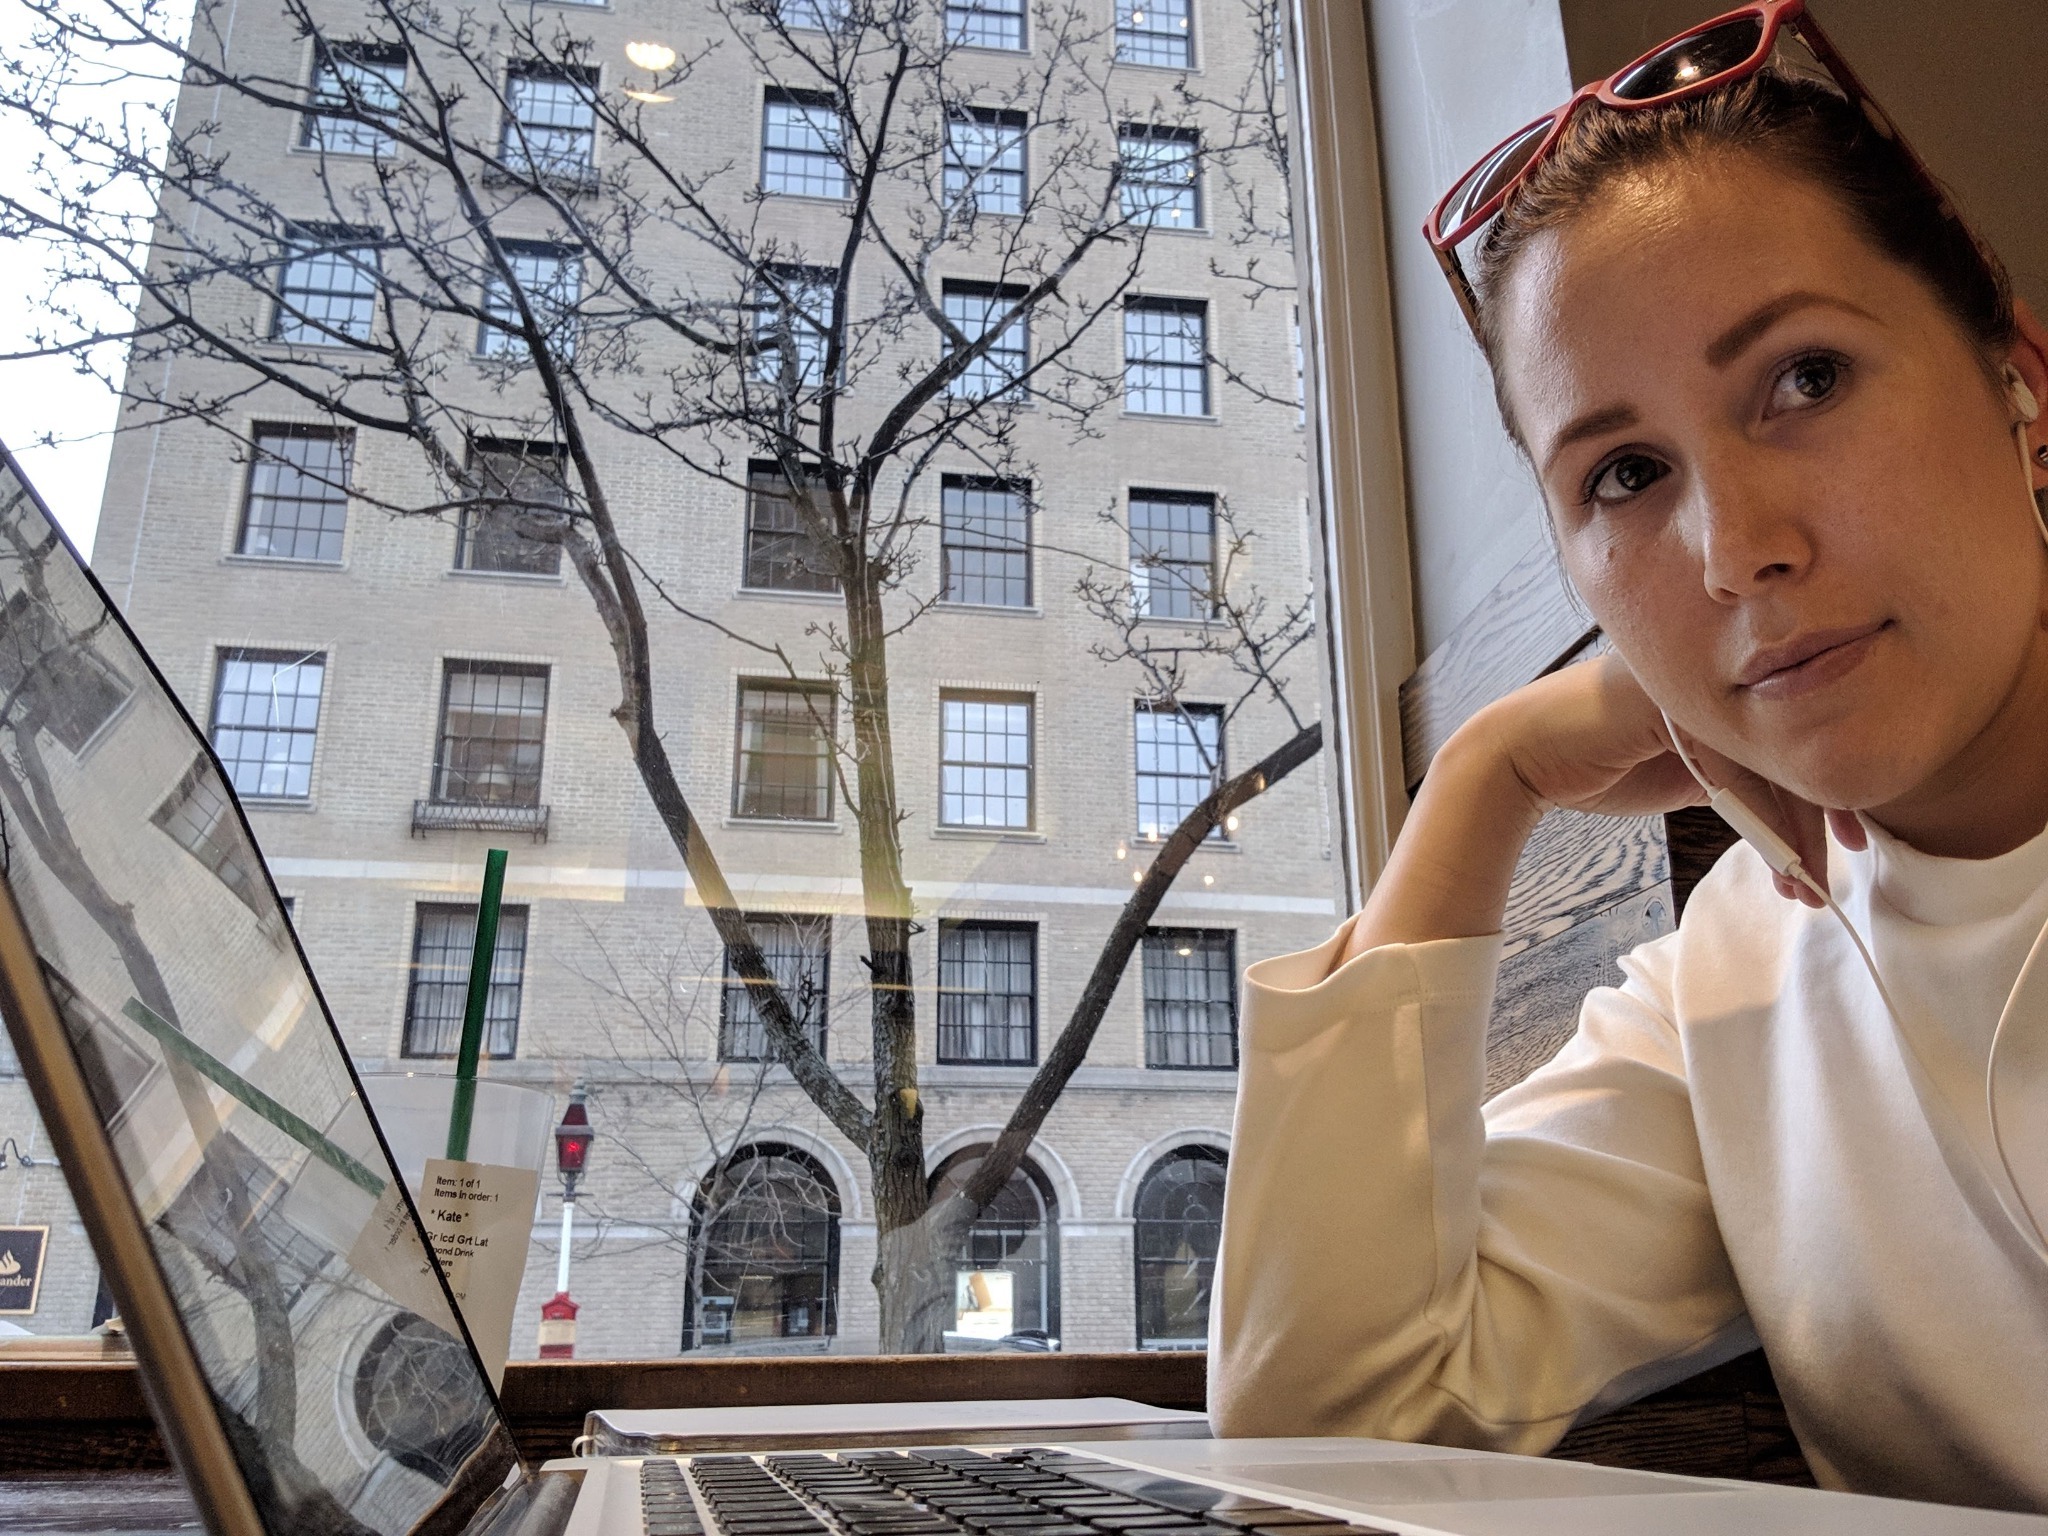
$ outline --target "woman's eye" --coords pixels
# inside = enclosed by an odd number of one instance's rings
[[[1598,469],[1587,483],[1585,497],[1587,501],[1611,505],[1628,500],[1646,490],[1669,471],[1658,459],[1639,453],[1626,453],[1608,461]]]
[[[1829,355],[1809,355],[1796,360],[1781,372],[1774,382],[1768,407],[1770,413],[1809,408],[1830,398],[1839,386],[1846,365],[1840,360]]]

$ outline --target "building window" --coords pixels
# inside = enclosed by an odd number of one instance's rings
[[[743,584],[746,588],[792,592],[838,593],[839,583],[830,554],[808,526],[796,493],[780,467],[772,462],[755,461],[749,465],[746,536]],[[821,503],[830,493],[817,481],[809,481],[804,493]]]
[[[831,917],[827,914],[747,914],[745,920],[759,947],[770,976],[777,982],[791,1013],[812,1045],[822,1053],[825,1048],[829,987]],[[720,1059],[729,1062],[754,1062],[779,1059],[756,1004],[728,949],[725,955],[720,1014]]]
[[[765,268],[755,298],[753,336],[757,378],[787,394],[815,389],[824,382],[826,357],[836,294],[837,274],[835,269],[794,265],[772,265]]]
[[[1007,922],[950,921],[940,924],[938,948],[938,1060],[943,1063],[1034,1064],[1037,1058],[1037,1015],[1036,924]]]
[[[1029,341],[1028,314],[1020,313],[1004,327],[988,348],[971,360],[949,386],[949,393],[965,398],[1021,400],[1027,392],[1022,380],[1028,368]],[[1026,294],[1023,288],[1006,285],[947,281],[941,290],[944,317],[971,342],[978,340]],[[946,352],[954,350],[949,337]]]
[[[514,281],[510,284],[496,274],[486,282],[483,303],[486,318],[479,331],[479,354],[489,357],[526,357],[527,349],[513,287],[526,298],[549,348],[564,358],[573,355],[576,311],[581,299],[582,261],[572,248],[545,243],[506,241],[501,245]]]
[[[1134,489],[1129,502],[1130,569],[1135,613],[1144,618],[1207,620],[1212,615],[1214,585],[1214,498],[1201,494]]]
[[[1032,701],[1028,696],[965,692],[942,694],[941,825],[955,827],[1029,829],[1034,823],[1033,780]]]
[[[945,11],[948,40],[955,44],[973,47],[1014,50],[1025,48],[1026,0],[947,0]]]
[[[831,96],[808,92],[770,89],[765,96],[761,180],[764,192],[838,199],[848,197],[848,180],[841,156],[845,126]]]
[[[836,692],[830,684],[804,684],[777,680],[741,682],[739,692],[733,812],[738,817],[789,820],[829,821],[833,813],[833,750]]]
[[[247,556],[330,562],[340,561],[346,522],[352,435],[329,428],[285,426],[256,428],[242,525],[237,543],[238,553]]]
[[[1126,217],[1142,225],[1188,229],[1202,227],[1198,185],[1199,135],[1194,129],[1147,125],[1126,125],[1120,130],[1121,206]]]
[[[348,345],[368,342],[372,333],[379,282],[379,260],[374,231],[339,225],[297,225],[285,241],[279,299],[271,330],[272,339],[296,345]]]
[[[944,198],[950,209],[988,214],[1022,215],[1025,201],[1027,120],[1022,112],[958,106],[949,112],[944,160]]]
[[[1192,66],[1191,0],[1118,0],[1116,30],[1116,58],[1121,62],[1186,70]]]
[[[1206,361],[1206,303],[1198,300],[1135,298],[1126,303],[1124,317],[1126,409],[1135,413],[1192,416],[1203,416],[1209,413]]]
[[[1140,703],[1135,710],[1138,836],[1155,841],[1168,837],[1217,784],[1223,776],[1223,712],[1220,707],[1197,705],[1153,705]],[[1219,839],[1223,833],[1220,824],[1207,835]]]
[[[434,778],[434,799],[449,804],[532,807],[539,804],[548,679],[548,668],[481,661],[449,661],[446,666],[440,733]]]
[[[245,797],[308,799],[325,664],[323,654],[253,650],[226,650],[219,653],[210,738],[234,791]]]
[[[696,1251],[691,1271],[681,1348],[757,1345],[766,1340],[828,1337],[836,1333],[840,1201],[828,1172],[812,1155],[786,1145],[764,1143],[738,1148],[704,1183],[693,1202]]]
[[[515,66],[508,75],[501,157],[508,169],[517,174],[577,180],[588,179],[594,168],[596,72],[541,64]]]
[[[268,894],[251,847],[212,762],[201,755],[152,814],[151,821],[215,875],[237,899],[261,917]]]
[[[393,140],[375,120],[395,115],[401,105],[407,74],[406,54],[402,47],[377,45],[322,45],[319,49],[308,110],[301,122],[300,147],[336,154],[373,155],[390,151]]]
[[[1234,1069],[1237,1064],[1234,933],[1227,930],[1149,929],[1143,941],[1143,977],[1146,1065],[1152,1068]]]
[[[417,908],[412,960],[401,1054],[407,1057],[453,1058],[460,1048],[479,909],[473,904],[420,903]],[[500,909],[487,998],[482,1049],[487,1057],[510,1058],[516,1051],[526,952],[528,908],[508,905]]]
[[[780,0],[778,14],[784,26],[790,29],[835,32],[844,28],[850,19],[851,9],[850,0]]]
[[[1193,1144],[1176,1149],[1153,1166],[1142,1180],[1134,1205],[1138,1348],[1146,1350],[1199,1350],[1206,1347],[1215,1266],[1220,1240],[1227,1159],[1223,1151]]]
[[[984,477],[944,476],[941,488],[942,530],[942,591],[946,602],[1012,607],[1030,607],[1032,600],[1029,487],[1025,483]]]
[[[1058,1206],[1052,1185],[1029,1158],[1022,1161],[1001,1190],[968,1226],[953,1256],[955,1333],[967,1339],[1026,1339],[1042,1347],[1057,1347],[1059,1329]],[[935,1205],[965,1183],[988,1149],[985,1145],[965,1149],[944,1161],[931,1177],[932,1200]]]
[[[26,587],[18,587],[0,608],[0,696],[6,722],[17,730],[44,730],[75,756],[81,754],[132,694],[130,682],[101,657],[92,641],[99,624],[75,633],[48,599],[39,601]]]
[[[480,442],[474,448],[472,466],[481,483],[481,502],[461,508],[457,532],[455,567],[462,570],[554,576],[560,570],[561,544],[550,538],[529,536],[549,510],[568,507],[565,457],[555,444]]]

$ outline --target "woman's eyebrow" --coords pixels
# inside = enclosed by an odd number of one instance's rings
[[[1583,440],[1620,428],[1634,425],[1639,418],[1632,407],[1622,404],[1591,411],[1576,418],[1552,439],[1544,456],[1542,472],[1546,474],[1557,458],[1568,448]]]
[[[1724,369],[1779,321],[1800,310],[1816,306],[1834,308],[1874,322],[1876,317],[1849,300],[1810,290],[1795,290],[1769,300],[1729,327],[1706,347],[1703,355],[1708,364],[1717,370]]]

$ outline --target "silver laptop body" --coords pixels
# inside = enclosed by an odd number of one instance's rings
[[[1363,1440],[1176,1441],[603,1458],[522,1470],[497,1399],[427,1248],[422,1227],[218,760],[89,572],[0,448],[0,1010],[135,1348],[145,1388],[168,1448],[215,1536],[506,1536],[566,1529],[574,1536],[1360,1536],[1369,1531],[1494,1536],[1764,1533],[1955,1536],[2048,1530],[2047,1519]]]

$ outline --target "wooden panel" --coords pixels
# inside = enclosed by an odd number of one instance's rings
[[[1754,1351],[1570,1432],[1551,1454],[1611,1466],[1706,1476],[1729,1477],[1794,1486],[1815,1487],[1813,1475],[1790,1430],[1776,1385],[1761,1351]]]
[[[1505,957],[1514,957],[1613,907],[1618,902],[1669,880],[1662,818],[1620,818],[1554,811],[1542,819],[1518,860],[1503,923]]]
[[[1565,583],[1547,536],[1541,536],[1459,627],[1400,687],[1404,772],[1410,789],[1419,784],[1433,755],[1458,725],[1481,707],[1549,671],[1584,645],[1595,629]]]

